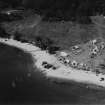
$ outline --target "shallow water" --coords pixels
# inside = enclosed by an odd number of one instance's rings
[[[51,83],[47,81],[49,80],[44,79],[43,75],[37,71],[37,69],[33,67],[33,62],[30,55],[16,48],[11,47],[1,44],[0,47],[0,89],[0,102],[18,103],[43,103],[69,103],[73,104],[78,103],[76,104],[87,103],[105,103],[105,91],[100,91],[92,89],[85,88],[84,86],[79,85],[71,83],[70,84],[58,83]]]

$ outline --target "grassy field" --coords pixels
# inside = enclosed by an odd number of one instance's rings
[[[53,23],[49,22],[44,22],[40,20],[36,19],[37,20],[33,19],[33,21],[31,18],[33,17],[29,18],[30,19],[31,19],[31,22],[26,20],[26,22],[21,22],[5,23],[4,25],[6,32],[12,35],[16,32],[22,33],[24,37],[28,38],[29,40],[29,38],[33,40],[35,39],[35,36],[41,36],[42,38],[47,37],[51,39],[55,44],[56,45],[60,46],[63,49],[69,49],[69,47],[73,46],[73,45],[81,43],[85,43],[91,39],[94,39],[92,38],[102,35],[100,36],[105,36],[101,33],[105,33],[102,31],[105,30],[101,28],[101,32],[98,26],[94,25],[82,25],[70,22],[51,22]],[[24,24],[37,24],[35,25],[33,26],[35,27],[31,27],[29,26]]]

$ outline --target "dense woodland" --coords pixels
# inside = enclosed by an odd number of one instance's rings
[[[0,4],[1,4],[0,7],[3,8],[10,7],[14,8],[23,7],[26,9],[30,9],[28,8],[35,9],[36,11],[36,12],[45,16],[44,19],[44,20],[49,21],[56,21],[61,20],[70,21],[72,21],[70,20],[75,21],[79,23],[85,24],[89,24],[91,23],[90,16],[94,16],[98,14],[103,14],[104,16],[105,12],[105,4],[104,0],[12,0],[10,1],[6,0],[2,0]]]

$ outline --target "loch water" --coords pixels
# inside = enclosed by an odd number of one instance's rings
[[[84,86],[78,85],[71,83],[68,84],[64,83],[61,82],[61,83],[56,82],[52,83],[44,77],[43,76],[34,65],[34,61],[32,58],[32,56],[25,52],[16,48],[5,45],[0,43],[0,103],[19,103],[46,104],[58,104],[56,103],[65,104],[88,104],[96,103],[94,104],[101,103],[105,103],[105,92],[93,89],[87,88]]]

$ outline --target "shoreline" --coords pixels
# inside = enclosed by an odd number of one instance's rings
[[[99,80],[102,78],[105,78],[105,75],[101,74],[100,73],[97,77],[95,73],[93,73],[90,71],[77,70],[69,67],[67,67],[59,62],[58,60],[57,62],[57,58],[53,55],[49,55],[51,54],[47,53],[47,51],[43,51],[38,47],[35,46],[35,45],[27,43],[22,43],[19,41],[13,39],[1,38],[0,39],[0,43],[6,44],[7,45],[16,47],[22,49],[22,50],[27,52],[32,55],[32,56],[35,61],[35,67],[39,69],[37,70],[41,70],[39,71],[43,73],[42,74],[46,76],[46,78],[54,79],[56,81],[58,78],[61,81],[66,81],[68,83],[69,81],[73,81],[78,83],[87,84],[92,84],[94,86],[95,84],[97,89],[97,86],[104,88],[105,88],[105,80],[103,81]],[[55,66],[56,66],[56,70],[54,70],[51,68],[48,69],[43,67],[42,65],[43,61],[45,61]]]

